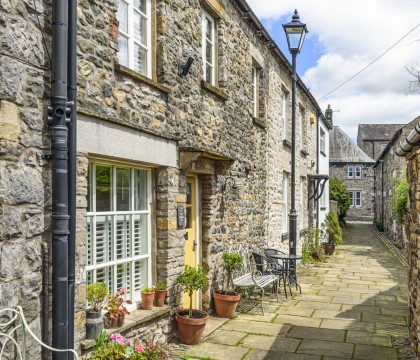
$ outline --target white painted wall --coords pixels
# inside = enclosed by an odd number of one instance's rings
[[[319,158],[319,173],[323,175],[329,175],[329,129],[321,119],[319,122],[320,131],[319,132],[321,135],[321,128],[325,133],[325,152],[321,154],[321,146],[319,146],[320,151]],[[326,216],[329,211],[329,181],[327,181],[325,185],[324,191],[325,195],[325,207],[321,208],[319,205],[319,223],[320,227]],[[320,139],[317,140],[320,141]]]

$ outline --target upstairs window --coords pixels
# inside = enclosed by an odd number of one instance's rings
[[[354,170],[353,166],[349,166],[348,169],[348,178],[353,178],[354,176]]]
[[[320,129],[320,152],[324,154],[326,154],[326,138],[325,131],[322,129]]]
[[[152,74],[151,33],[151,0],[119,0],[119,7],[117,15],[119,25],[118,46],[119,44],[118,59],[119,63],[145,76],[151,78]]]
[[[252,66],[252,110],[253,116],[254,118],[258,118],[259,106],[259,100],[258,95],[259,91],[258,80],[258,68],[254,66]]]
[[[281,103],[282,117],[283,135],[283,139],[285,139],[285,140],[289,139],[289,128],[288,123],[287,108],[288,94],[284,89],[282,93]]]
[[[211,16],[204,10],[202,10],[202,46],[203,68],[203,74],[205,81],[216,87],[216,64],[215,60],[216,56],[215,39],[215,19]]]
[[[355,178],[361,178],[361,168],[360,166],[356,166],[355,169]]]

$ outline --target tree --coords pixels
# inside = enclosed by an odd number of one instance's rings
[[[406,64],[404,67],[405,71],[407,71],[410,76],[411,79],[409,81],[409,86],[407,90],[408,93],[419,93],[420,91],[420,70],[415,66]]]
[[[330,183],[330,199],[337,201],[338,205],[338,215],[340,222],[344,219],[349,208],[351,203],[351,200],[347,189],[342,180],[335,178],[330,178],[329,185]]]
[[[396,217],[396,221],[398,225],[404,225],[406,217],[407,211],[408,189],[408,184],[405,171],[401,171],[402,179],[394,179],[396,187],[395,188],[395,195],[392,200],[393,210]]]

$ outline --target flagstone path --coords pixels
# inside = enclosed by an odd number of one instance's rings
[[[376,235],[368,224],[349,224],[344,231],[344,244],[338,247],[335,254],[328,262],[303,266],[298,269],[298,279],[302,286],[302,296],[294,290],[294,295],[286,300],[283,293],[279,304],[273,296],[266,296],[265,303],[266,316],[262,316],[259,307],[226,322],[198,345],[187,347],[181,358],[188,359],[243,360],[281,360],[285,359],[296,360],[358,359],[377,360],[415,359],[407,340],[407,270]]]

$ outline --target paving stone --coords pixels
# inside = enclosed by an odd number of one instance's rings
[[[407,336],[408,332],[408,328],[406,326],[402,326],[390,324],[377,323],[379,324],[375,324],[375,333],[376,333],[384,335],[403,336]]]
[[[356,359],[365,360],[396,360],[398,359],[396,350],[391,348],[374,346],[366,345],[356,345],[355,356]]]
[[[298,326],[293,326],[290,330],[286,335],[287,337],[292,338],[306,339],[321,340],[344,341],[345,332],[340,330],[330,329],[323,329],[306,327]]]
[[[321,319],[320,319],[309,317],[292,316],[286,315],[279,315],[274,319],[274,323],[287,324],[289,324],[299,326],[312,327],[317,328],[319,327],[321,323]]]
[[[332,357],[334,359],[341,358],[350,359],[352,356],[354,344],[336,342],[328,341],[319,341],[306,339],[302,341],[302,342],[297,351],[297,353],[308,354],[323,355]]]
[[[242,332],[230,331],[220,329],[216,331],[205,341],[207,341],[213,343],[228,345],[234,345],[236,344],[246,336],[246,334]]]
[[[331,296],[313,295],[303,295],[299,297],[302,301],[312,301],[321,302],[330,303],[333,297]]]
[[[408,307],[406,309],[396,308],[378,308],[380,309],[380,313],[386,315],[395,315],[404,316],[408,316],[409,312]]]
[[[242,314],[238,314],[238,316],[236,318],[239,320],[248,320],[265,322],[269,322],[274,319],[277,315],[276,313],[266,313],[266,311],[264,315],[260,314],[257,315],[248,313]]]
[[[296,307],[314,309],[336,310],[340,310],[341,306],[341,304],[334,304],[321,302],[309,301],[299,301]]]
[[[222,330],[231,330],[253,334],[257,334],[274,335],[274,336],[284,334],[290,329],[290,325],[274,323],[255,322],[247,320],[232,320],[222,326]]]
[[[248,349],[246,348],[216,344],[208,342],[204,342],[189,348],[184,355],[202,357],[210,358],[216,360],[227,360],[225,359],[234,360],[241,360],[248,351]]]
[[[244,359],[247,360],[321,360],[322,356],[302,354],[284,353],[277,351],[270,350],[268,351],[262,351],[258,349],[255,349],[250,351]]]
[[[384,315],[380,314],[375,314],[367,313],[363,315],[362,320],[367,322],[380,323],[388,324],[401,325],[406,325],[406,322],[403,316]]]
[[[342,311],[322,310],[315,310],[314,314],[312,316],[316,318],[331,319],[337,319],[343,318],[347,319],[360,320],[361,318],[361,313],[359,313],[348,311]]]
[[[382,335],[374,334],[369,332],[353,331],[348,331],[346,339],[346,342],[350,343],[370,345],[375,345],[385,347],[391,347],[392,345],[391,337]]]
[[[285,352],[294,353],[301,341],[297,339],[290,339],[282,337],[275,337],[252,335],[248,335],[244,340],[241,345],[244,347],[255,349],[270,350],[280,351]]]
[[[375,306],[360,305],[354,306],[356,305],[351,305],[343,304],[341,311],[359,312],[362,313],[370,313],[379,314],[381,313],[380,308]]]
[[[331,301],[331,303],[347,304],[354,305],[358,305],[364,303],[365,303],[366,300],[364,299],[352,297],[341,297],[335,296]],[[374,301],[372,299],[372,305],[375,305]]]
[[[287,315],[298,316],[309,317],[314,313],[314,309],[299,308],[287,307],[281,307],[275,312],[282,315]]]
[[[354,330],[372,332],[374,331],[375,327],[373,323],[366,322],[362,322],[348,319],[323,319],[321,324],[320,327],[323,328],[329,329]]]

